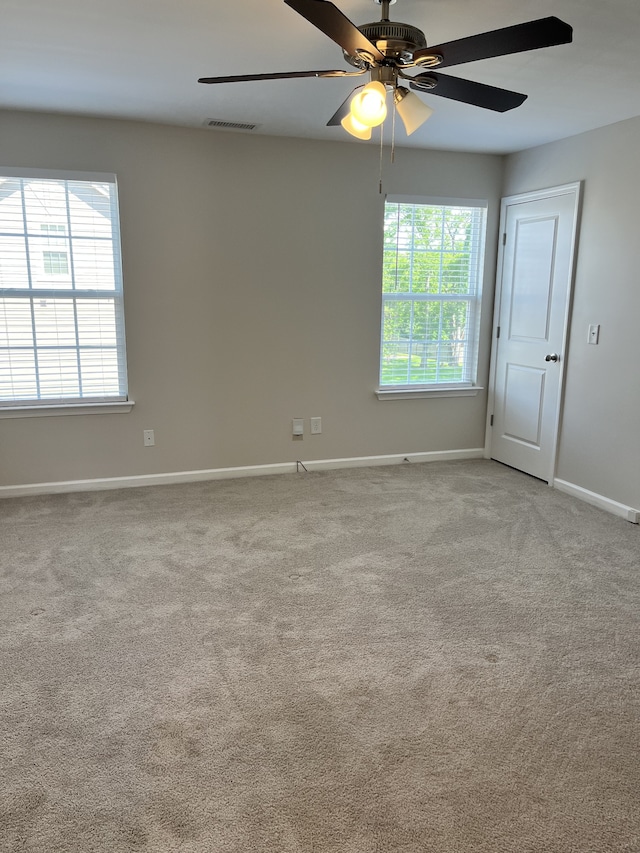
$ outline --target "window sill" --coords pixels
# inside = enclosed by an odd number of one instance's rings
[[[485,389],[480,386],[472,386],[456,387],[436,386],[432,388],[425,388],[377,389],[375,392],[379,400],[404,400],[425,398],[444,397],[476,396],[481,391]]]
[[[84,415],[129,413],[135,405],[135,401],[121,401],[119,402],[91,403],[57,404],[51,405],[0,407],[0,419],[11,418],[46,417],[55,416]]]

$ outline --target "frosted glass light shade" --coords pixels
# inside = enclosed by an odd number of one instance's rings
[[[397,87],[394,92],[394,101],[397,111],[403,122],[407,135],[411,135],[416,130],[433,114],[433,110],[428,106],[416,95],[403,87]]]
[[[371,139],[372,133],[371,127],[362,124],[349,113],[346,117],[342,119],[341,124],[345,130],[353,136],[360,139],[365,140]]]
[[[377,126],[383,123],[387,115],[386,98],[386,90],[384,85],[378,81],[373,81],[368,84],[355,96],[351,102],[351,114],[355,120],[368,127],[372,127]]]

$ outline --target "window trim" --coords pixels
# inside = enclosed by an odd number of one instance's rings
[[[473,303],[472,330],[469,339],[473,343],[472,363],[473,381],[429,383],[396,385],[382,384],[381,380],[384,339],[384,308],[387,301],[406,300],[406,294],[381,294],[380,345],[378,363],[378,385],[374,392],[379,400],[389,400],[463,396],[474,396],[485,388],[476,384],[477,380],[478,355],[487,228],[488,199],[462,198],[398,194],[387,194],[384,200],[385,209],[387,203],[447,207],[463,207],[484,209],[484,218],[480,235],[482,239],[477,265],[476,286],[471,300],[468,294],[434,294],[422,293],[414,294],[413,301],[463,301]]]
[[[124,393],[112,395],[62,398],[24,398],[0,401],[0,418],[18,418],[42,416],[130,412],[134,405],[128,394],[128,379],[121,246],[121,224],[120,220],[117,176],[113,173],[0,166],[0,177],[27,180],[39,179],[57,181],[111,184],[113,189],[110,196],[111,222],[115,224],[112,235],[115,286],[113,291],[77,288],[61,289],[54,286],[37,290],[38,296],[54,298],[55,292],[59,291],[65,297],[73,294],[78,298],[112,298],[116,322],[119,384]],[[4,296],[19,296],[25,294],[25,288],[4,288]],[[52,239],[72,237],[65,228],[64,235],[45,231]]]
[[[130,413],[136,402],[130,399],[126,401],[110,402],[98,402],[42,404],[27,406],[18,406],[0,407],[0,419],[61,416],[78,415],[111,414]]]
[[[413,387],[399,386],[392,388],[388,386],[376,389],[375,394],[379,400],[405,400],[425,398],[452,397],[463,397],[476,396],[479,392],[484,390],[484,386],[468,384],[452,387],[445,385],[434,385],[432,387],[420,386]]]

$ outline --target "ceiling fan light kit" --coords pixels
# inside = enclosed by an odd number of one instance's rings
[[[366,125],[362,124],[349,112],[340,122],[343,128],[350,134],[356,138],[363,140],[367,140],[371,139],[372,133],[372,128]]]
[[[402,86],[398,86],[394,91],[394,104],[398,114],[403,122],[407,135],[411,135],[428,120],[433,113],[433,109],[426,104],[412,92]]]
[[[327,123],[329,127],[340,125],[351,135],[364,140],[371,139],[371,128],[383,124],[387,114],[386,99],[387,89],[393,92],[393,106],[402,119],[407,135],[416,131],[434,111],[398,81],[407,81],[411,89],[498,112],[505,112],[522,105],[527,95],[441,73],[441,68],[568,43],[572,41],[572,27],[552,16],[471,36],[430,47],[422,30],[412,25],[389,21],[389,7],[397,0],[372,0],[382,7],[381,20],[356,27],[330,0],[283,0],[286,4],[339,45],[347,62],[356,70],[301,71],[202,78],[197,82],[209,84],[312,77],[354,77],[368,74],[370,82],[354,90]],[[405,69],[439,69],[412,77]]]
[[[372,81],[353,97],[350,108],[351,114],[354,120],[367,127],[376,127],[383,123],[387,115],[386,96],[386,87],[378,81]]]

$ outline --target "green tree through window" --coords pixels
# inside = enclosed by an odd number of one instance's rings
[[[471,385],[475,379],[477,326],[485,224],[485,207],[408,202],[387,200],[384,215],[383,306],[380,382],[382,387],[448,385]]]

